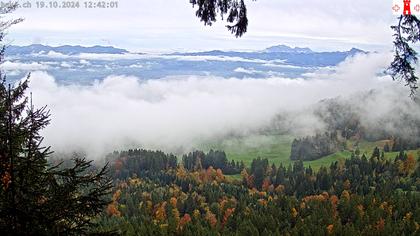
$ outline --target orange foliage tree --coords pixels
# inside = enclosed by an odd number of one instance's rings
[[[121,217],[121,213],[118,209],[117,204],[116,202],[114,202],[110,203],[107,207],[107,214],[111,216]]]
[[[235,209],[236,208],[228,208],[225,212],[223,218],[222,224],[222,228],[224,227],[228,220],[230,216],[234,213]]]
[[[181,219],[179,225],[179,230],[181,230],[182,231],[184,227],[187,223],[191,222],[192,219],[191,218],[189,214],[188,213],[184,215]]]

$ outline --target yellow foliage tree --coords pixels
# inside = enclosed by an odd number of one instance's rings
[[[173,208],[172,211],[173,216],[177,226],[179,225],[180,219],[180,214],[177,208]]]
[[[292,208],[291,213],[292,217],[295,218],[297,217],[298,213],[298,211],[294,208]]]
[[[328,235],[329,235],[333,234],[334,230],[334,226],[335,225],[331,224],[327,226],[327,231]]]
[[[114,201],[118,201],[121,195],[121,190],[119,189],[113,194],[112,201],[116,202]]]
[[[279,185],[275,188],[275,192],[279,194],[284,192],[285,188],[285,186],[283,185]]]
[[[364,206],[360,204],[357,206],[357,208],[358,212],[361,217],[363,217],[365,213],[364,210]]]
[[[351,186],[351,184],[349,180],[347,179],[343,184],[344,189],[346,190],[350,190]]]
[[[162,222],[166,220],[166,204],[168,203],[164,202],[160,204],[159,203],[157,207],[156,206],[155,215],[155,219],[160,222]]]
[[[348,201],[349,199],[350,201],[350,195],[348,191],[347,190],[343,190],[342,194],[341,195],[341,199],[344,199]]]
[[[177,198],[173,197],[170,199],[170,203],[172,207],[176,208],[177,206]]]
[[[199,210],[196,209],[193,211],[193,215],[194,219],[199,219],[201,215],[201,214]]]

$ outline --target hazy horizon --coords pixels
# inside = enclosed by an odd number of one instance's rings
[[[158,0],[154,1],[143,0],[134,2],[127,0],[118,0],[118,8],[112,9],[39,9],[35,7],[35,0],[29,0],[34,5],[29,9],[19,9],[13,13],[13,17],[24,17],[25,21],[12,28],[8,37],[13,43],[18,45],[38,43],[53,45],[63,44],[86,45],[102,44],[125,48],[135,51],[198,51],[219,49],[224,50],[254,50],[263,48],[268,45],[284,44],[302,47],[310,47],[317,51],[328,51],[343,50],[353,47],[371,51],[381,51],[391,49],[392,45],[392,32],[389,26],[396,23],[396,19],[391,10],[391,2],[376,0],[372,1],[350,0],[340,1],[339,5],[336,1],[294,1],[290,0],[282,1],[271,0],[259,1],[247,1],[249,20],[248,33],[241,38],[236,38],[226,30],[225,25],[220,19],[211,27],[206,27],[195,17],[195,10],[188,1],[179,0],[173,1]]]
[[[393,42],[390,26],[396,23],[396,16],[392,14],[391,2],[378,0],[366,1],[358,0],[330,1],[283,1],[271,0],[247,1],[249,22],[248,31],[242,38],[236,38],[226,30],[225,23],[219,20],[211,27],[203,25],[195,14],[195,10],[188,1],[146,0],[136,1],[118,0],[118,8],[110,9],[18,9],[11,17],[23,16],[26,20],[9,29],[7,43],[14,45],[42,44],[47,45],[79,45],[84,46],[107,45],[135,52],[198,52],[214,50],[231,51],[257,51],[273,46],[307,47],[318,52],[347,51],[354,48],[372,52],[367,54],[321,55],[306,58],[294,57],[280,58],[276,55],[261,58],[248,55],[161,55],[77,53],[68,55],[52,51],[8,59],[2,66],[12,76],[20,80],[27,72],[32,72],[30,88],[34,95],[34,103],[40,106],[48,105],[52,112],[52,124],[45,130],[46,142],[56,150],[84,149],[94,155],[102,155],[115,149],[134,147],[154,148],[167,150],[192,149],[198,145],[233,134],[254,133],[272,125],[278,115],[287,117],[280,126],[294,127],[293,135],[307,135],[323,129],[324,124],[311,111],[320,100],[340,98],[352,103],[352,97],[377,92],[368,100],[354,104],[366,124],[372,126],[385,116],[395,121],[389,106],[372,106],[380,100],[380,104],[399,103],[405,112],[417,105],[409,102],[408,96],[398,99],[410,91],[383,73],[391,62]],[[376,109],[378,115],[364,114]]]

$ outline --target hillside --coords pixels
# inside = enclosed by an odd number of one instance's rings
[[[250,166],[253,159],[257,157],[266,158],[272,163],[277,165],[282,164],[286,166],[295,162],[290,159],[291,147],[294,137],[286,135],[273,135],[256,135],[247,137],[227,139],[217,144],[204,145],[202,146],[205,150],[216,149],[225,150],[226,153],[229,160],[242,161],[248,166]],[[310,166],[315,169],[318,169],[322,166],[329,166],[332,162],[348,159],[351,157],[351,152],[356,150],[353,148],[343,151],[339,151],[316,160],[303,162],[306,167]],[[382,151],[387,140],[374,141],[374,142],[365,140],[359,143],[359,147],[361,154],[364,154],[370,158],[375,147],[377,147]],[[388,159],[394,159],[400,152],[386,152],[384,156]],[[409,150],[408,152],[420,158],[420,148],[415,150]],[[353,146],[354,143],[349,143],[348,146]]]
[[[360,156],[356,155],[344,162],[336,161],[317,170],[310,167],[305,167],[301,161],[296,162],[289,166],[281,165],[272,165],[267,159],[254,158],[248,168],[242,170],[241,175],[230,178],[219,169],[201,166],[200,158],[207,154],[201,152],[193,159],[185,157],[176,165],[163,165],[158,171],[153,167],[168,162],[166,154],[158,153],[163,158],[154,162],[150,162],[157,152],[144,150],[129,150],[133,155],[118,152],[111,162],[111,177],[115,179],[117,184],[113,193],[112,201],[108,206],[106,212],[97,219],[99,230],[123,230],[124,234],[131,235],[141,234],[148,235],[194,235],[198,232],[204,235],[328,235],[340,232],[346,235],[386,235],[397,232],[410,234],[418,231],[418,213],[420,167],[411,153],[402,153],[393,159]],[[208,156],[212,162],[219,159]],[[125,178],[119,173],[129,173]]]

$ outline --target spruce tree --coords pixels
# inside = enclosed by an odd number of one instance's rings
[[[371,157],[374,158],[379,158],[380,156],[380,151],[378,147],[375,147],[374,149]]]
[[[388,141],[384,146],[384,152],[390,152],[390,147]]]
[[[411,95],[414,96],[415,92],[418,87],[418,78],[415,72],[415,66],[418,60],[417,52],[415,50],[412,45],[413,44],[420,42],[420,20],[415,16],[410,14],[408,15],[402,15],[399,17],[398,24],[394,26],[391,26],[391,28],[394,32],[394,43],[395,53],[393,61],[388,69],[389,74],[391,75],[394,80],[400,80],[406,83],[406,84],[411,90]]]
[[[63,168],[60,164],[53,166],[47,161],[51,154],[50,148],[42,145],[43,138],[39,132],[50,123],[50,114],[46,107],[35,109],[26,92],[29,82],[29,77],[13,86],[6,83],[6,76],[0,70],[0,193],[0,235],[85,235],[89,233],[95,216],[99,214],[108,203],[108,195],[112,186],[110,181],[106,177],[107,165],[96,172],[90,162],[83,158],[77,157],[73,158],[74,166],[70,168]],[[20,20],[15,20],[1,23],[3,30]],[[5,46],[3,45],[0,51],[0,65],[4,60]],[[0,14],[8,13],[12,11],[14,7],[1,10]],[[4,40],[4,30],[0,35],[0,44]]]
[[[45,107],[36,110],[33,105],[28,105],[28,98],[25,94],[28,84],[28,78],[14,87],[6,84],[4,75],[0,84],[0,176],[1,180],[0,197],[0,235],[48,235],[55,234],[82,235],[87,233],[92,225],[92,220],[108,203],[107,196],[111,187],[111,183],[106,177],[107,166],[95,172],[90,162],[83,158],[74,157],[74,167],[62,169],[61,165],[51,166],[47,160],[51,153],[49,147],[42,147],[43,137],[38,133],[49,124],[49,114]]]

